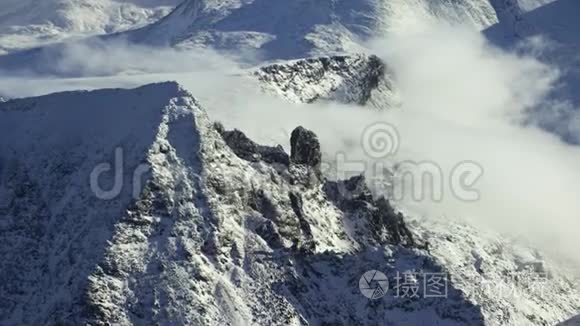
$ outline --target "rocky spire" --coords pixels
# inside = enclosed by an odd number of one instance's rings
[[[300,126],[295,129],[294,130],[291,135],[291,154],[290,159],[292,163],[310,166],[315,168],[319,168],[321,163],[321,152],[319,140],[315,133]]]

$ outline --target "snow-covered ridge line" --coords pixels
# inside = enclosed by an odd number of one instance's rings
[[[415,17],[422,19],[440,19],[458,23],[467,23],[477,29],[483,29],[498,22],[498,17],[505,14],[497,11],[505,8],[490,0],[464,1],[436,1],[420,0],[412,2],[400,1],[361,1],[354,3],[350,1],[273,1],[257,0],[247,1],[233,0],[224,2],[209,0],[186,0],[166,17],[148,26],[121,34],[134,42],[183,48],[206,47],[229,51],[257,51],[265,59],[292,59],[311,56],[358,52],[362,50],[365,41],[398,27],[396,22]],[[269,13],[265,17],[260,14]]]

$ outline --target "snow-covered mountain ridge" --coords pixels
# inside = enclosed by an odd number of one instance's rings
[[[263,0],[245,1],[236,0],[224,2],[208,0],[186,0],[166,17],[159,21],[141,29],[122,34],[133,42],[157,45],[168,45],[186,48],[199,46],[215,48],[228,51],[245,50],[258,50],[263,57],[271,59],[284,59],[360,51],[363,47],[362,42],[382,34],[397,26],[398,19],[404,19],[410,12],[414,15],[434,16],[457,22],[468,22],[480,30],[499,21],[493,5],[488,0],[468,1],[380,1],[368,0],[355,2],[345,1],[267,1]],[[259,15],[268,12],[267,16]]]
[[[271,1],[262,0],[242,1],[186,0],[166,16],[142,28],[97,37],[106,42],[124,42],[155,47],[173,47],[179,49],[209,48],[238,56],[253,63],[276,59],[296,59],[320,56],[365,52],[368,41],[405,27],[409,20],[438,20],[468,25],[477,30],[482,30],[500,22],[500,17],[506,21],[518,20],[522,5],[515,0],[439,1],[384,1],[368,0],[355,2],[345,1],[283,1],[279,0]],[[105,23],[114,19],[106,15],[99,15],[95,24],[81,15],[69,15],[72,21],[63,24],[81,25],[74,30],[95,29],[110,33],[125,29],[133,23]],[[75,11],[91,10],[99,12],[119,4],[114,2],[90,4],[95,8],[80,5],[70,0],[65,7]],[[42,49],[35,49],[22,53],[17,53],[16,57],[29,56],[29,61],[42,61],[38,54]],[[0,68],[14,70],[17,60],[2,59],[0,63]],[[62,45],[51,45],[46,50],[53,53],[62,50]],[[91,25],[85,28],[83,24]]]
[[[71,36],[112,33],[139,27],[150,23],[151,25],[127,34],[129,38],[139,43],[171,45],[182,47],[207,46],[225,49],[264,49],[267,56],[283,58],[326,54],[360,49],[359,41],[395,28],[397,24],[411,14],[471,25],[478,29],[484,29],[501,21],[509,21],[517,25],[522,14],[552,1],[544,0],[410,1],[381,1],[367,0],[354,4],[344,1],[249,1],[231,0],[225,1],[203,0],[133,0],[129,1],[107,0],[50,0],[39,2],[28,0],[4,0],[4,5],[0,12],[0,26],[5,30],[1,33],[0,44],[5,51],[63,40]],[[273,14],[262,19],[259,13],[268,12]],[[294,23],[294,31],[288,29]],[[299,47],[291,47],[293,41]],[[175,8],[167,17],[161,18]],[[303,15],[296,21],[297,14]]]
[[[547,262],[538,272],[550,272],[542,295],[529,289],[529,283],[512,283],[526,295],[522,301],[500,300],[487,287],[470,288],[473,278],[501,279],[527,265],[541,264],[541,256],[526,256],[495,236],[482,236],[480,231],[461,226],[410,224],[384,199],[372,199],[361,177],[338,183],[326,181],[320,173],[320,147],[315,134],[298,127],[292,134],[290,155],[279,148],[257,145],[238,131],[228,131],[210,121],[198,102],[176,83],[164,83],[131,90],[106,90],[64,93],[0,103],[0,181],[0,235],[1,323],[6,325],[107,324],[273,325],[304,324],[372,325],[437,323],[443,325],[543,325],[565,320],[574,314],[580,304],[572,284]],[[447,298],[396,298],[393,289],[381,300],[370,301],[359,292],[359,278],[368,270],[380,270],[392,278],[402,272],[448,273],[452,280]]]

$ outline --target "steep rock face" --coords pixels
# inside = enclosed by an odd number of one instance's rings
[[[321,163],[322,157],[320,145],[317,137],[313,132],[302,127],[298,127],[292,132],[290,141],[291,147],[291,161],[296,164],[301,164],[315,168],[319,168]]]
[[[362,178],[330,183],[317,173],[311,159],[293,160],[277,148],[257,145],[238,131],[227,131],[211,122],[194,98],[174,82],[127,90],[107,90],[65,93],[0,103],[0,280],[0,323],[4,325],[153,324],[225,325],[301,325],[305,324],[368,325],[437,323],[443,325],[502,325],[502,302],[483,289],[468,290],[463,277],[491,263],[511,264],[511,256],[480,255],[472,262],[470,247],[479,240],[475,231],[466,232],[448,246],[442,239],[450,234],[444,227],[426,235],[419,226],[410,227],[385,198],[373,199]],[[360,277],[369,270],[380,270],[393,282],[403,273],[442,273],[461,276],[449,284],[447,297],[397,297],[393,283],[383,299],[369,301],[359,290]],[[535,305],[525,310],[516,301],[509,312],[522,319],[524,314],[535,316],[530,323],[539,325],[562,320],[573,314],[574,298],[555,272],[546,297],[526,292]],[[312,153],[313,135],[299,128],[305,142],[293,142],[297,153]],[[550,305],[550,312],[542,314],[543,305]],[[490,270],[501,276],[501,268]],[[482,295],[488,299],[479,307]],[[465,237],[475,243],[461,242]],[[454,260],[445,260],[452,252]]]
[[[354,221],[361,217],[357,223],[363,221],[367,225],[354,227],[355,232],[367,232],[374,235],[374,241],[368,244],[373,245],[383,243],[392,243],[409,247],[422,247],[426,244],[419,244],[415,242],[414,237],[412,233],[404,221],[404,217],[400,212],[396,212],[387,199],[382,197],[375,201],[367,185],[364,176],[359,176],[343,181],[327,181],[324,186],[324,190],[330,200],[338,206],[348,216],[354,217]]]
[[[400,96],[392,77],[386,66],[378,57],[372,55],[356,54],[349,56],[337,56],[313,58],[274,64],[264,66],[252,73],[261,83],[261,87],[267,92],[276,94],[292,102],[299,103],[309,103],[322,100],[334,101],[349,104],[367,105],[374,108],[384,109],[400,107]]]
[[[219,123],[215,123],[215,128],[222,136],[227,145],[232,149],[237,156],[245,160],[255,162],[263,161],[271,164],[275,163],[282,164],[286,166],[290,165],[290,159],[288,155],[281,146],[273,147],[263,146],[257,144],[247,137],[244,133],[239,130],[228,131],[224,129],[223,125]]]

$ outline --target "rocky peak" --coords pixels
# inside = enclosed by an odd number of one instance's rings
[[[323,189],[330,200],[349,216],[366,216],[368,223],[365,227],[373,236],[373,240],[372,244],[379,244],[392,243],[412,247],[425,245],[416,243],[411,231],[405,223],[403,215],[395,210],[388,199],[384,197],[374,198],[366,183],[365,177],[361,175],[353,177],[347,180],[331,181],[327,181],[324,185]]]
[[[293,130],[290,141],[291,145],[291,153],[290,158],[292,163],[306,165],[318,169],[321,163],[321,150],[319,141],[317,136],[315,133],[300,126]]]
[[[416,245],[411,232],[405,224],[403,216],[394,209],[389,200],[383,197],[374,199],[363,175],[346,180],[336,181],[325,180],[320,174],[321,154],[321,147],[316,133],[299,126],[291,134],[291,146],[290,163],[307,168],[303,170],[299,168],[294,169],[286,163],[283,175],[287,176],[287,182],[295,185],[310,188],[321,183],[325,196],[349,218],[357,217],[366,236],[356,240],[366,245],[389,244],[412,246]],[[226,143],[238,157],[249,162],[280,163],[285,163],[288,156],[281,147],[270,147],[257,145],[240,130],[226,131],[220,123],[214,125],[224,139]],[[300,192],[290,191],[289,197],[292,210],[298,218],[302,232],[312,239],[312,233],[309,225],[304,218],[303,207],[303,200]],[[258,211],[271,216],[275,208],[264,196],[262,191],[252,202]],[[317,182],[313,182],[312,178],[308,178],[310,170],[315,172]]]

